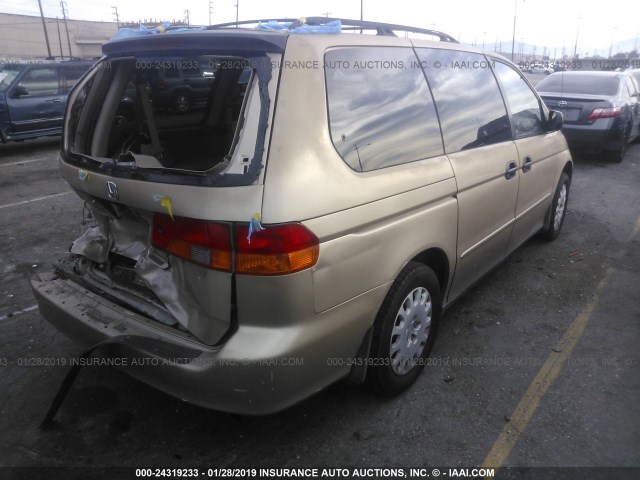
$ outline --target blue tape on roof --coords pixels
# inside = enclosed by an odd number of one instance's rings
[[[264,23],[259,23],[256,28],[260,30],[281,30],[296,34],[312,34],[316,33],[329,34],[337,34],[341,33],[341,21],[337,20],[320,25],[310,25],[304,24],[291,28],[293,24],[299,22],[285,22],[271,21]]]
[[[116,34],[112,36],[110,40],[118,40],[127,38],[144,36],[157,34],[172,33],[197,30],[204,30],[206,27],[187,27],[167,30],[170,26],[170,22],[164,22],[155,28],[149,29],[142,25],[137,29],[125,28],[120,29]]]

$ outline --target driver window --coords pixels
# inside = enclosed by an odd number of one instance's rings
[[[57,69],[54,67],[45,67],[43,68],[34,68],[25,73],[18,85],[18,87],[22,87],[20,97],[29,97],[47,95],[59,95],[59,85]]]
[[[495,72],[500,82],[506,102],[509,108],[515,132],[514,135],[516,139],[539,135],[544,133],[542,111],[541,106],[538,99],[524,79],[512,68],[505,64],[499,62],[495,62]]]

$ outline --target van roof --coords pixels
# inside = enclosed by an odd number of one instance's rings
[[[291,24],[291,28],[306,26],[324,26],[338,21],[343,33],[352,32],[375,31],[377,35],[384,36],[396,36],[395,31],[430,35],[437,37],[443,42],[458,43],[458,41],[446,33],[434,30],[402,25],[371,21],[357,20],[332,17],[304,17],[300,19],[283,18],[285,19],[267,19],[247,20],[239,22],[231,22],[213,25],[206,28],[211,29],[216,29],[232,27],[237,27],[241,25],[249,25],[268,24],[273,22],[277,22],[285,24]],[[317,33],[323,33],[321,30]]]
[[[173,31],[170,27],[165,34],[152,34],[115,40],[102,46],[103,53],[107,55],[129,53],[157,53],[163,50],[172,51],[189,51],[208,50],[212,48],[246,54],[254,52],[271,52],[280,53],[284,51],[288,36],[293,33],[286,29],[278,30],[257,29],[245,27],[263,23],[274,22],[291,23],[294,27],[301,25],[317,26],[337,21],[341,24],[342,34],[352,34],[358,31],[375,31],[378,36],[396,36],[396,31],[424,34],[436,37],[442,42],[459,43],[456,39],[443,32],[401,25],[367,21],[320,17],[308,17],[303,19],[303,23],[297,19],[260,19],[218,24],[198,29],[186,30],[182,28]]]
[[[226,50],[241,53],[264,52],[283,52],[285,47],[288,36],[286,32],[242,29],[221,29],[217,30],[194,30],[127,38],[106,43],[102,48],[104,54],[109,55],[135,52],[140,53],[158,53],[164,50],[171,51],[188,51],[209,50],[213,47],[217,50]]]

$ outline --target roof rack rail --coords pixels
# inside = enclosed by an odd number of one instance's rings
[[[439,31],[395,24],[330,17],[305,17],[305,24],[313,26],[325,24],[334,21],[340,21],[343,30],[375,30],[377,35],[386,36],[396,36],[395,31],[424,34],[438,37],[441,42],[459,43],[456,39],[445,33]],[[212,29],[232,27],[255,24],[272,21],[281,22],[298,22],[298,26],[302,25],[300,19],[290,18],[276,19],[273,18],[269,19],[265,19],[245,20],[237,22],[230,22],[212,25],[206,29]]]

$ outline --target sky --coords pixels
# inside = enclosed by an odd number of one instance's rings
[[[516,52],[520,42],[536,46],[539,55],[546,46],[549,53],[560,55],[563,47],[568,55],[572,54],[577,38],[578,52],[584,56],[596,54],[607,56],[612,45],[614,54],[620,49],[640,48],[640,7],[635,0],[362,0],[364,19],[441,30],[463,42],[494,49],[496,42],[502,41],[502,51],[510,51],[513,34],[514,12],[516,17]],[[183,0],[179,2],[164,0],[138,0],[125,2],[121,0],[66,0],[68,17],[75,19],[107,21],[115,21],[113,6],[117,7],[121,21],[135,21],[148,18],[161,20],[184,19],[189,9],[190,24],[209,25],[209,5],[212,4],[212,23],[235,22],[237,2],[240,20],[266,18],[312,16],[330,16],[356,19],[360,17],[361,0]],[[39,15],[37,0],[1,0],[0,12],[33,15]],[[45,16],[62,16],[59,0],[41,0]]]

